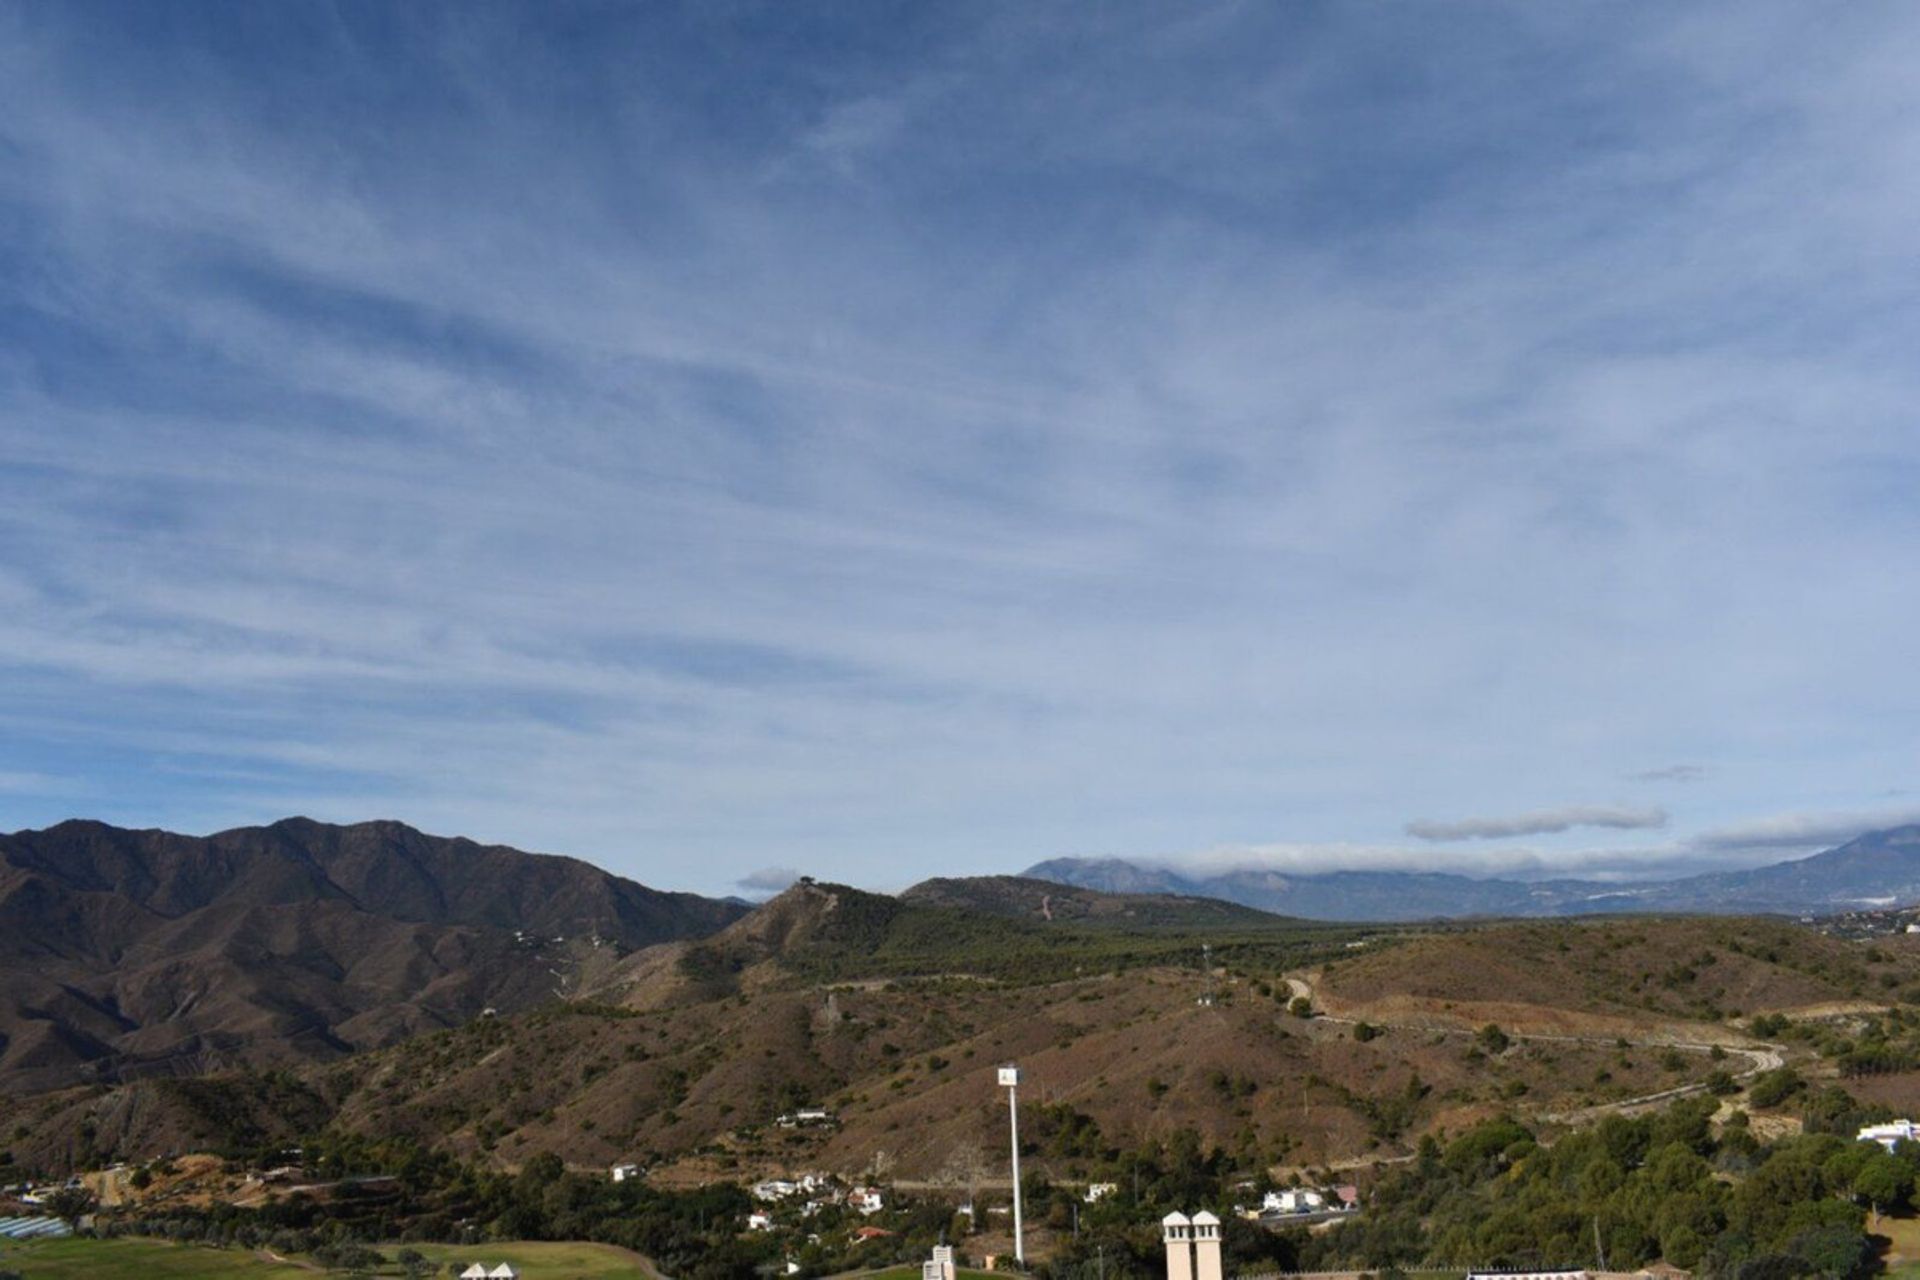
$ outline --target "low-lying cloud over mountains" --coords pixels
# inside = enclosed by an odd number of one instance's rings
[[[1170,893],[1219,898],[1278,913],[1325,919],[1399,920],[1476,915],[1559,915],[1624,911],[1735,913],[1822,912],[1920,901],[1920,824],[1867,833],[1817,855],[1745,870],[1718,870],[1661,879],[1474,876],[1427,869],[1404,858],[1408,850],[1345,849],[1346,861],[1334,861],[1332,846],[1240,851],[1237,859],[1228,851],[1174,862],[1109,858],[1063,858],[1041,862],[1025,872],[1030,877],[1110,892]],[[1539,866],[1538,855],[1511,849],[1507,854]]]

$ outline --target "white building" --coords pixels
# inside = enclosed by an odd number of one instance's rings
[[[1262,1202],[1262,1212],[1274,1214],[1298,1214],[1314,1212],[1323,1209],[1326,1204],[1325,1197],[1320,1192],[1304,1189],[1289,1189],[1267,1193]]]
[[[1920,1142],[1920,1124],[1908,1119],[1901,1119],[1884,1124],[1868,1126],[1859,1130],[1857,1136],[1858,1140],[1877,1142],[1891,1152],[1898,1143],[1904,1141]]]
[[[789,1128],[826,1124],[832,1122],[832,1113],[825,1108],[815,1107],[806,1107],[777,1117],[776,1122],[780,1127]]]
[[[629,1163],[624,1163],[613,1165],[610,1169],[612,1181],[616,1183],[622,1183],[630,1179],[637,1179],[641,1172],[639,1164]]]
[[[848,1201],[849,1205],[865,1216],[882,1211],[885,1207],[884,1193],[879,1188],[861,1187],[853,1190],[849,1195]]]
[[[1090,1183],[1087,1188],[1084,1195],[1084,1201],[1089,1204],[1095,1204],[1107,1197],[1116,1193],[1118,1189],[1117,1184],[1111,1183]]]
[[[765,1231],[772,1229],[773,1221],[771,1215],[765,1210],[756,1210],[749,1214],[747,1222],[748,1229],[752,1231]]]
[[[749,1192],[754,1199],[769,1202],[780,1200],[794,1195],[799,1189],[796,1183],[783,1179],[769,1179],[755,1184]]]

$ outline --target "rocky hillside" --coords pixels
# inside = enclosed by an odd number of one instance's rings
[[[406,1135],[512,1167],[545,1150],[586,1168],[639,1159],[665,1181],[738,1180],[786,1170],[881,1171],[903,1180],[973,1180],[1003,1139],[1006,1107],[991,1069],[1012,1059],[1027,1073],[1023,1124],[1038,1170],[1065,1178],[1116,1151],[1190,1132],[1243,1155],[1247,1164],[1364,1161],[1405,1153],[1422,1133],[1459,1129],[1504,1110],[1548,1118],[1660,1093],[1719,1072],[1758,1072],[1771,1053],[1741,1028],[1753,1014],[1887,1003],[1920,992],[1920,937],[1853,942],[1778,922],[1739,920],[1558,921],[1429,931],[1332,929],[1273,919],[1262,929],[1129,929],[900,902],[840,886],[803,883],[712,937],[646,948],[607,968],[583,999],[466,1023],[314,1068],[74,1090],[0,1107],[18,1161],[52,1169],[113,1157],[291,1141],[323,1125],[365,1135]],[[832,1111],[830,1124],[785,1128],[777,1117],[810,1103]],[[1203,940],[1219,963],[1211,974],[1198,965]],[[1304,988],[1317,1017],[1289,1008]]]
[[[467,1020],[486,1008],[520,1009],[562,993],[575,975],[612,964],[616,955],[663,941],[711,934],[743,913],[738,904],[652,890],[577,861],[427,835],[393,821],[337,826],[295,819],[201,838],[80,821],[0,837],[0,1091],[23,1092],[90,1080],[193,1073],[240,1065],[294,1065],[338,1056]]]

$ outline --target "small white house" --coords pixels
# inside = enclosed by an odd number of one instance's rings
[[[817,1107],[802,1107],[793,1112],[780,1115],[776,1120],[776,1124],[784,1128],[792,1128],[826,1124],[830,1123],[832,1119],[831,1112],[825,1108]]]
[[[848,1204],[863,1215],[869,1215],[882,1211],[885,1207],[884,1193],[879,1188],[859,1187],[850,1192]]]
[[[1116,1193],[1118,1189],[1117,1184],[1106,1182],[1089,1184],[1084,1195],[1084,1201],[1089,1204],[1096,1204],[1107,1197]]]
[[[1316,1191],[1304,1189],[1288,1189],[1267,1193],[1262,1202],[1262,1212],[1276,1214],[1298,1214],[1314,1212],[1324,1208],[1326,1203],[1323,1195]]]
[[[477,1262],[471,1264],[460,1273],[460,1280],[486,1280],[490,1273],[484,1264]]]
[[[622,1183],[630,1179],[637,1179],[640,1175],[641,1170],[639,1165],[635,1163],[624,1163],[611,1166],[611,1178],[614,1183]]]
[[[1877,1142],[1891,1152],[1898,1143],[1904,1141],[1920,1142],[1920,1124],[1908,1119],[1901,1119],[1884,1124],[1868,1126],[1858,1130],[1857,1140]]]
[[[510,1265],[503,1262],[487,1272],[488,1280],[518,1280],[518,1272]]]
[[[794,1195],[799,1189],[797,1184],[792,1181],[783,1179],[768,1179],[753,1185],[750,1193],[754,1199],[766,1202],[781,1200]]]
[[[766,1231],[772,1228],[773,1220],[769,1212],[762,1210],[757,1210],[750,1213],[747,1222],[748,1229],[752,1231]]]

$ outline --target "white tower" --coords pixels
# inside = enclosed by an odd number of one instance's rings
[[[1011,1165],[1013,1189],[1013,1226],[1015,1259],[1017,1264],[1024,1266],[1024,1252],[1017,1107],[1017,1087],[1020,1082],[1020,1072],[1016,1065],[1008,1064],[998,1069],[998,1084],[1008,1090],[1009,1100],[1011,1143]]]
[[[1164,1242],[1166,1247],[1168,1280],[1194,1280],[1193,1224],[1185,1215],[1175,1210],[1163,1219]]]
[[[1221,1221],[1209,1211],[1203,1210],[1192,1217],[1191,1222],[1195,1256],[1195,1280],[1223,1280]]]

